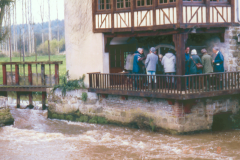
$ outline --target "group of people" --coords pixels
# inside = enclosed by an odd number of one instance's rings
[[[151,89],[156,87],[156,83],[157,83],[156,79],[154,75],[159,74],[172,75],[176,75],[176,57],[173,49],[167,48],[167,52],[164,56],[160,55],[157,55],[155,47],[151,47],[147,56],[144,55],[144,51],[142,48],[138,48],[138,50],[132,54],[129,54],[126,59],[126,63],[125,68],[129,73],[138,74],[145,74],[149,75],[148,84],[150,84],[148,87]],[[208,54],[206,49],[202,49],[201,52],[203,55],[201,59],[197,54],[197,50],[193,49],[190,54],[190,48],[186,46],[185,53],[185,75],[196,74],[208,73],[217,72],[224,72],[224,58],[222,53],[220,52],[218,47],[214,47],[212,52],[216,54],[215,59],[212,59],[212,56]],[[170,79],[167,77],[166,79],[168,83],[166,84],[171,84],[172,86],[176,86],[176,82],[175,78]],[[135,87],[137,90],[137,84],[139,77],[135,76]],[[187,81],[187,87],[189,82]]]

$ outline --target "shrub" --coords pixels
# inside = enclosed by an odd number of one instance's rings
[[[67,115],[66,118],[66,120],[68,120],[72,121],[73,120],[73,116],[71,115]]]
[[[82,92],[82,99],[84,102],[87,101],[88,96],[86,92]]]
[[[51,42],[50,40],[50,50],[51,54],[55,54],[57,53],[58,45],[59,43],[59,50],[62,50],[65,46],[65,39],[63,38],[59,41],[58,41],[55,39],[54,38]],[[41,52],[42,55],[48,55],[48,41],[46,41],[40,45],[39,46],[37,49],[38,52]]]
[[[54,85],[53,90],[52,89],[53,93],[56,89],[61,89],[62,91],[62,96],[66,96],[66,92],[72,90],[80,89],[84,89],[85,87],[84,83],[85,75],[84,75],[78,79],[76,80],[67,80],[69,79],[68,70],[65,75],[61,77],[60,78],[60,82],[62,82],[58,85]]]

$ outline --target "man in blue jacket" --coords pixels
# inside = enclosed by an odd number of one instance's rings
[[[221,52],[220,52],[218,47],[214,47],[213,49],[213,53],[217,54],[216,55],[215,59],[213,60],[214,68],[213,67],[214,71],[215,72],[224,72],[224,58]]]
[[[142,70],[141,66],[142,67],[141,63],[143,63],[141,59],[141,55],[143,54],[143,50],[142,48],[138,48],[138,50],[134,52],[133,67],[133,71],[131,71],[135,74],[142,74]],[[139,76],[133,76],[135,77],[134,79],[135,81],[134,86],[137,91],[137,89],[138,84],[137,83],[139,79]]]
[[[224,72],[224,57],[221,52],[220,52],[218,47],[214,47],[213,49],[213,53],[217,55],[216,56],[214,60],[213,61],[213,68],[214,72]],[[216,81],[217,83],[215,84],[217,89],[219,89],[219,85],[221,90],[222,88],[223,81],[222,77],[223,79],[222,75],[216,75],[217,80]]]

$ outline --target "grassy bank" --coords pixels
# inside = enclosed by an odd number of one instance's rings
[[[66,56],[64,55],[51,55],[50,60],[53,61],[63,61],[63,65],[62,63],[59,67],[59,75],[61,76],[65,74],[66,72]],[[27,76],[28,74],[28,67],[26,64],[23,68],[22,64],[19,68],[19,72],[20,76],[24,76],[23,75]],[[37,67],[36,69],[36,65],[32,65],[32,72],[33,74],[37,72],[37,73],[41,73],[41,69],[39,64]],[[49,59],[48,55],[44,56],[39,56],[37,57],[37,61],[48,61]],[[29,57],[25,57],[25,62],[34,62],[35,60],[35,56],[31,56]],[[10,58],[8,57],[0,57],[0,62],[10,62]],[[12,65],[12,70],[10,65],[8,65],[7,68],[7,72],[15,72],[15,67],[16,66]],[[0,64],[0,84],[4,83],[3,82],[2,66]],[[22,61],[22,56],[20,61],[20,57],[13,57],[12,60],[12,62],[18,62]],[[50,68],[47,64],[45,67],[45,74],[50,74]],[[56,72],[55,71],[54,65],[51,65],[51,73],[52,75]]]

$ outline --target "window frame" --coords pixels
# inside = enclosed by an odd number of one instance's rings
[[[213,4],[230,4],[230,0],[227,0],[227,2],[220,2],[219,0],[215,1],[212,1],[210,0],[210,3]]]
[[[138,1],[142,1],[140,0],[136,0],[136,4],[135,2],[136,8],[152,7],[153,5],[153,0],[151,0],[152,2],[152,4],[151,5],[147,5],[147,0],[144,0],[144,4],[145,3],[143,6],[139,6],[137,5]]]
[[[116,2],[116,10],[126,10],[131,9],[131,4],[132,6],[131,1],[132,0],[127,0],[130,2],[128,2],[130,6],[128,7],[126,7],[126,0],[123,0],[124,6],[123,8],[118,8],[117,5],[118,4],[117,0],[115,0]]]
[[[99,5],[101,5],[99,4],[99,0],[96,0],[97,1],[97,6],[96,7],[97,7],[97,11],[110,11],[112,7],[112,0],[109,0],[109,3],[108,3],[110,7],[109,9],[106,9],[107,3],[106,2],[107,0],[104,0],[104,9],[99,9]],[[101,0],[100,1],[101,1]]]
[[[173,4],[177,3],[176,2],[178,0],[174,0],[176,1],[174,2],[170,2],[170,0],[167,0],[167,3],[160,3],[160,0],[156,0],[158,1],[158,5]],[[163,1],[164,1],[165,0],[163,0]]]

